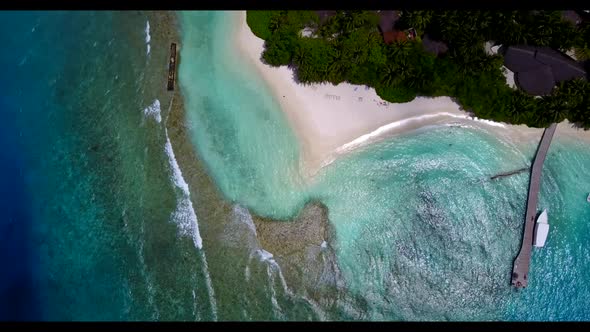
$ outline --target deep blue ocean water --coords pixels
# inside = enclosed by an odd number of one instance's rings
[[[14,146],[14,139],[18,134],[12,125],[15,121],[9,116],[5,116],[3,129],[0,133],[1,150],[0,155],[0,209],[2,216],[0,220],[0,261],[2,272],[0,276],[0,320],[9,319],[33,319],[38,317],[39,306],[36,285],[33,278],[36,271],[32,261],[32,254],[30,250],[32,221],[28,209],[29,200],[24,190],[23,163],[19,149]],[[6,110],[8,105],[1,103],[0,109]]]
[[[39,55],[37,67],[45,63],[49,64],[47,70],[32,68],[25,73],[19,64],[30,54],[31,46],[37,44],[36,40],[29,38],[32,29],[39,21],[39,14],[31,13],[10,13],[2,12],[0,16],[0,42],[12,45],[13,49],[0,51],[0,67],[4,73],[0,76],[0,110],[3,118],[0,139],[1,161],[0,165],[2,218],[0,219],[1,237],[0,263],[3,271],[0,275],[0,319],[40,319],[41,309],[38,278],[39,266],[34,238],[35,221],[31,211],[32,197],[26,186],[29,173],[34,167],[32,160],[39,150],[47,148],[43,127],[36,116],[31,117],[27,127],[22,129],[21,125],[27,120],[23,113],[23,109],[34,109],[38,115],[43,116],[43,105],[50,97],[50,90],[41,86],[45,80],[58,72],[63,56],[56,56],[54,68],[50,57],[60,53],[49,47],[45,56]],[[43,138],[35,147],[32,143],[23,141],[30,138],[22,132],[39,132],[34,139]],[[47,34],[39,36],[39,41],[56,36],[56,34]],[[62,15],[56,14],[56,19]]]
[[[178,224],[192,232],[190,207],[185,204],[182,190],[175,184],[176,174],[166,144],[168,140],[161,118],[160,101],[168,108],[169,98],[164,86],[168,49],[155,35],[151,39],[151,53],[146,52],[146,29],[148,14],[139,12],[0,12],[0,43],[11,46],[0,51],[0,91],[2,170],[2,200],[0,272],[0,319],[82,320],[207,319],[212,312],[202,262],[192,236],[180,236]],[[152,34],[162,34],[156,27],[151,27]]]

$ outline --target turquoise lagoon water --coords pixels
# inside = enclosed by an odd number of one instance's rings
[[[456,127],[428,128],[386,140],[340,159],[322,171],[314,185],[305,188],[297,172],[298,158],[297,144],[269,91],[255,74],[254,69],[233,50],[229,36],[231,13],[181,13],[183,44],[180,80],[187,102],[187,111],[194,144],[226,197],[264,216],[278,218],[295,215],[306,201],[318,200],[326,204],[337,235],[333,244],[346,287],[337,304],[324,313],[330,319],[474,320],[478,319],[539,320],[588,320],[590,295],[587,283],[590,271],[586,258],[590,208],[584,199],[590,187],[590,150],[583,143],[558,139],[550,150],[544,170],[540,206],[549,209],[553,227],[547,247],[534,253],[529,288],[517,292],[509,286],[513,258],[519,250],[528,178],[526,173],[490,181],[492,175],[528,166],[535,146],[517,147],[482,130]]]
[[[489,176],[527,166],[535,146],[518,148],[481,130],[453,127],[430,128],[387,139],[340,159],[322,171],[312,186],[304,185],[299,174],[299,149],[293,134],[264,82],[231,46],[231,13],[179,12],[181,35],[179,84],[185,98],[187,120],[193,144],[230,206],[228,214],[206,204],[224,205],[205,196],[208,191],[193,184],[189,170],[179,168],[175,158],[185,154],[172,149],[165,124],[172,97],[164,88],[169,44],[151,12],[1,12],[0,17],[0,43],[13,46],[0,52],[0,77],[2,213],[0,225],[0,320],[317,320],[321,319],[430,320],[588,320],[590,299],[588,250],[590,210],[584,199],[590,187],[590,153],[584,143],[557,138],[549,153],[543,175],[540,205],[549,209],[552,227],[546,247],[533,254],[530,287],[517,293],[509,285],[510,268],[519,246],[527,183],[526,174],[490,181]],[[286,266],[259,245],[248,209],[263,216],[282,219],[294,216],[311,199],[325,203],[337,235],[330,244],[341,272],[341,285],[324,297],[313,296],[309,280],[295,286]]]
[[[246,200],[250,208],[276,218],[288,217],[303,206],[302,189],[298,181],[298,151],[294,135],[278,110],[278,106],[254,68],[236,55],[236,51],[230,47],[233,27],[229,13],[189,12],[181,14],[182,38],[182,61],[179,78],[186,102],[190,108],[187,118],[193,134],[193,142],[200,153],[206,155],[207,162],[218,185],[230,200]]]

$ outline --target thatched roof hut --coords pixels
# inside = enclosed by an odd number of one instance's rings
[[[390,44],[394,42],[402,42],[407,40],[408,38],[406,33],[402,31],[396,30],[392,30],[383,33],[383,37],[384,41],[386,44]]]

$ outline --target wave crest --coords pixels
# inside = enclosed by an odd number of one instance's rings
[[[180,189],[180,195],[177,206],[171,217],[178,225],[182,234],[191,236],[196,248],[202,249],[202,239],[199,232],[198,225],[198,220],[191,200],[190,199],[190,193],[188,185],[184,179],[174,154],[170,140],[166,128],[165,131],[166,141],[165,146],[165,150],[169,160],[169,164],[172,171],[172,179],[176,187]]]
[[[160,102],[157,98],[154,102],[143,110],[144,116],[146,118],[151,117],[155,119],[160,124],[162,119],[161,116]]]

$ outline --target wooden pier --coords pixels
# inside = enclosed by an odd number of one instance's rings
[[[168,82],[167,86],[167,90],[169,91],[173,91],[174,89],[175,82],[176,66],[176,43],[171,43],[169,66]]]
[[[554,123],[545,129],[537,150],[531,170],[524,229],[523,239],[520,251],[514,262],[512,277],[512,285],[518,288],[527,286],[530,261],[533,242],[533,234],[537,212],[537,208],[538,196],[540,187],[541,173],[544,161],[557,125]]]

